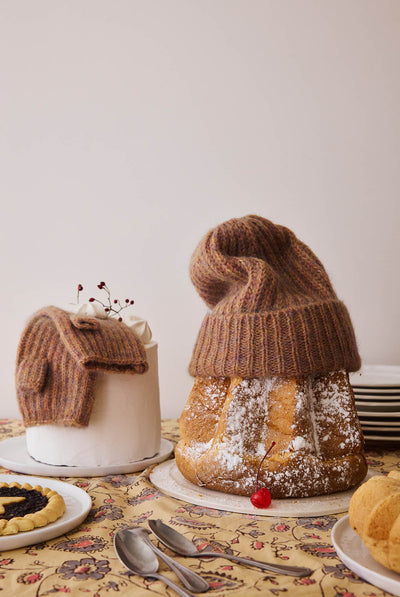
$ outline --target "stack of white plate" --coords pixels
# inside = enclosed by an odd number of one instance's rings
[[[365,365],[358,372],[350,374],[350,379],[355,396],[357,410],[366,442],[375,442],[384,443],[388,446],[398,447],[400,443],[400,367],[383,365]]]

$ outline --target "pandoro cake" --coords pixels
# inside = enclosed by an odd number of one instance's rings
[[[266,487],[274,498],[315,496],[345,490],[362,481],[367,471],[363,450],[364,443],[348,373],[359,369],[360,363],[353,327],[346,307],[337,297],[321,263],[308,247],[289,230],[259,216],[247,216],[225,222],[207,233],[200,242],[191,258],[190,271],[192,282],[209,309],[202,323],[194,348],[189,371],[194,378],[194,385],[180,419],[182,439],[175,449],[176,463],[183,476],[196,485],[225,492],[250,496],[255,491],[257,474],[261,485]]]

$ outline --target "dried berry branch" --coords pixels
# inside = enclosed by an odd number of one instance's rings
[[[121,304],[120,299],[115,299],[112,301],[111,297],[111,293],[105,282],[101,281],[97,286],[100,290],[104,290],[107,295],[107,303],[103,303],[102,301],[98,299],[93,297],[89,298],[89,302],[96,302],[100,304],[104,309],[108,316],[112,317],[116,317],[122,310],[134,304],[134,300],[130,299],[125,299],[125,304]],[[78,284],[77,290],[78,288],[77,300],[79,305],[79,293],[83,290],[83,286],[80,284]],[[118,317],[118,321],[122,321],[122,317]]]

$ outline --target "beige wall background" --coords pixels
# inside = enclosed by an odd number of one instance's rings
[[[399,298],[400,84],[400,2],[393,0],[38,0],[0,1],[0,133],[1,268],[0,417],[18,416],[14,387],[14,366],[17,344],[26,321],[35,310],[50,303],[62,307],[75,299],[77,283],[83,284],[88,298],[101,280],[106,281],[117,298],[135,298],[134,312],[148,319],[159,345],[162,416],[178,417],[193,383],[187,372],[192,346],[206,309],[189,281],[188,264],[197,242],[208,229],[229,218],[254,212],[291,228],[322,260],[340,297],[350,309],[364,363],[400,364]]]

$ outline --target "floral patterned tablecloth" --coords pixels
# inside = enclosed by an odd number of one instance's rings
[[[175,556],[182,563],[196,570],[208,580],[211,588],[206,595],[244,595],[248,597],[263,595],[295,595],[299,597],[382,597],[389,594],[361,580],[345,566],[337,556],[330,540],[331,529],[341,514],[310,518],[277,518],[232,513],[196,506],[164,495],[149,482],[151,467],[140,473],[91,478],[57,478],[85,489],[92,499],[92,508],[86,520],[77,528],[60,537],[39,544],[0,553],[0,589],[5,596],[18,595],[40,596],[69,595],[85,597],[176,595],[160,581],[146,580],[132,574],[119,563],[113,548],[113,535],[118,529],[128,526],[145,526],[148,518],[160,518],[193,540],[199,549],[211,545],[214,549],[264,560],[310,567],[315,571],[309,578],[296,578],[268,573],[240,565],[222,558],[208,559],[192,559]],[[369,466],[383,473],[400,467],[400,450],[375,449],[367,452]],[[19,420],[1,420],[0,425],[0,438],[5,439],[22,434],[25,430]],[[163,437],[175,443],[180,438],[177,420],[165,420],[163,424]],[[175,580],[174,574],[161,562],[159,571]],[[0,467],[0,472],[8,472]]]

